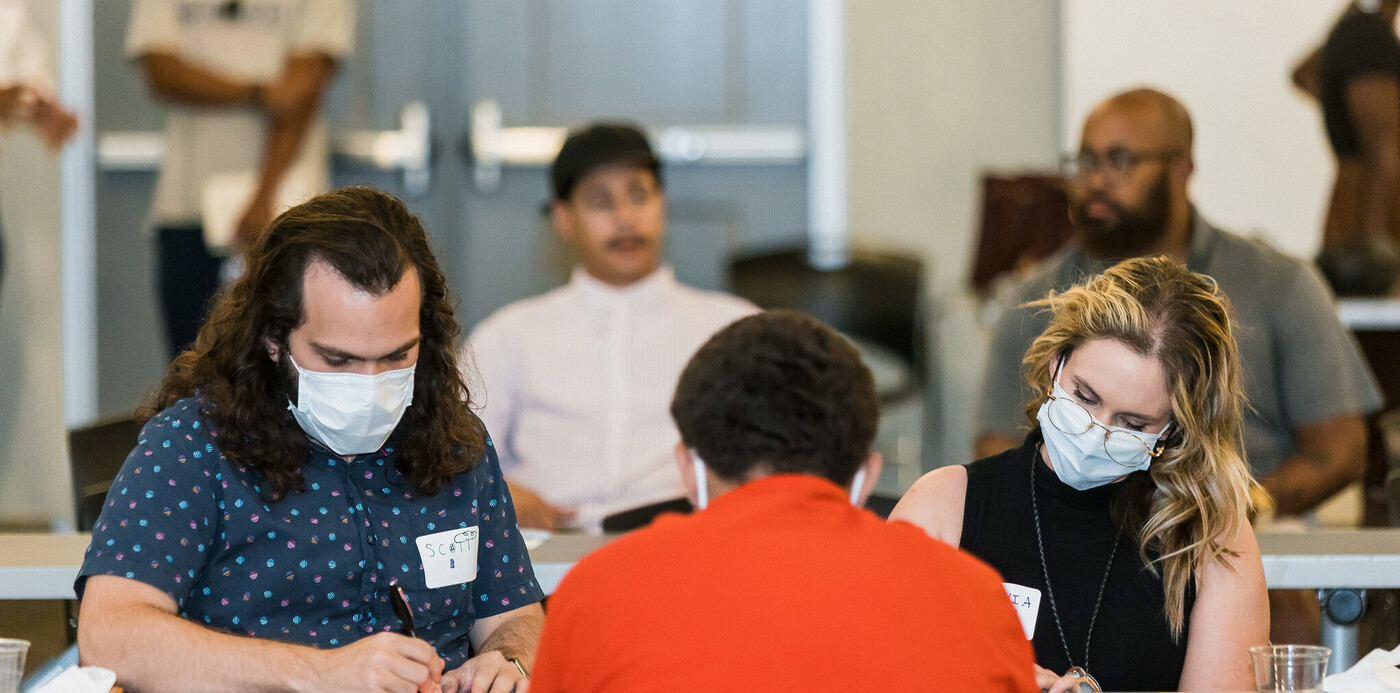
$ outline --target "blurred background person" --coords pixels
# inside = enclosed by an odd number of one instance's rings
[[[57,103],[54,94],[54,84],[47,58],[48,47],[28,21],[25,0],[0,0],[0,132],[7,131],[18,124],[28,124],[51,150],[56,152],[75,132],[78,124],[76,117]],[[2,222],[0,225],[0,295],[3,291],[5,253]]]
[[[679,436],[665,408],[687,359],[718,329],[757,309],[741,298],[681,285],[662,259],[666,226],[666,199],[659,162],[641,130],[626,124],[593,124],[569,135],[549,171],[553,194],[549,214],[559,236],[573,248],[579,259],[567,286],[505,306],[478,325],[469,338],[463,368],[478,369],[486,397],[482,416],[493,436],[522,526],[541,528],[576,526],[596,530],[607,515],[660,503],[683,506],[684,489],[671,461],[671,448]]]
[[[328,130],[318,115],[322,97],[339,62],[350,53],[354,35],[354,4],[348,0],[138,0],[133,7],[126,42],[127,55],[138,60],[152,94],[170,105],[164,131],[164,148],[150,215],[157,232],[160,299],[171,357],[191,345],[221,279],[225,255],[240,253],[281,207],[329,188]]]
[[[1394,27],[1400,0],[1359,0],[1348,5],[1322,45],[1301,62],[1292,74],[1295,85],[1317,100],[1322,112],[1328,142],[1336,159],[1336,173],[1325,219],[1319,265],[1340,295],[1381,294],[1392,288],[1400,263],[1397,243],[1400,239],[1400,45]]]

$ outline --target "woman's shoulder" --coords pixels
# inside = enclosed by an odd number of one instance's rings
[[[1023,445],[977,460],[971,463],[945,466],[926,473],[910,487],[891,514],[890,519],[907,521],[924,529],[930,535],[956,546],[961,538],[966,505],[986,489],[998,486],[1000,479],[1019,467],[1018,462],[1026,455],[1027,445]]]
[[[904,495],[891,513],[890,520],[908,522],[923,529],[928,535],[957,547],[961,531],[963,510],[968,479],[968,468],[963,465],[951,465],[930,471],[917,480]]]

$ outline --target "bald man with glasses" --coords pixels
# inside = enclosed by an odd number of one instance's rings
[[[1281,516],[1304,513],[1364,475],[1367,437],[1363,415],[1377,411],[1383,401],[1353,339],[1337,319],[1331,295],[1312,266],[1255,242],[1221,230],[1203,218],[1190,199],[1187,188],[1194,169],[1192,119],[1181,103],[1160,91],[1139,88],[1113,96],[1096,107],[1085,120],[1079,149],[1062,162],[1077,236],[1069,246],[1033,270],[1010,294],[994,330],[978,418],[977,457],[988,456],[1017,444],[1030,424],[1025,407],[1031,398],[1021,374],[1022,359],[1033,338],[1047,326],[1050,317],[1020,305],[1067,288],[1125,258],[1167,255],[1183,260],[1194,271],[1212,276],[1231,299],[1239,322],[1238,336],[1249,403],[1243,439],[1247,459]]]

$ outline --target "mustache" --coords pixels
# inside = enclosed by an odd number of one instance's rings
[[[647,245],[651,242],[647,237],[637,234],[623,234],[610,239],[606,244],[607,250],[618,250],[625,244],[636,244]]]
[[[1082,199],[1075,206],[1075,210],[1081,218],[1087,215],[1087,209],[1090,204],[1098,203],[1107,206],[1115,213],[1121,216],[1124,211],[1120,205],[1106,195],[1096,194],[1092,194]]]

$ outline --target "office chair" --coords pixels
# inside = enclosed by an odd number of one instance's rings
[[[810,264],[805,246],[736,257],[731,264],[733,292],[765,309],[784,308],[803,311],[856,339],[871,342],[897,354],[910,369],[911,387],[921,382],[924,371],[922,261],[915,256],[871,250],[854,250],[848,265],[832,270],[817,269]],[[897,398],[907,392],[881,393],[883,399]]]
[[[127,456],[136,445],[142,423],[130,418],[120,418],[68,431],[76,526],[79,531],[90,532],[100,513],[108,491]]]
[[[1054,253],[1071,238],[1073,231],[1068,212],[1069,204],[1062,177],[1056,172],[1003,175],[986,172],[982,177],[982,204],[976,249],[973,258],[970,285],[983,296],[992,291],[999,278],[1027,267]]]

